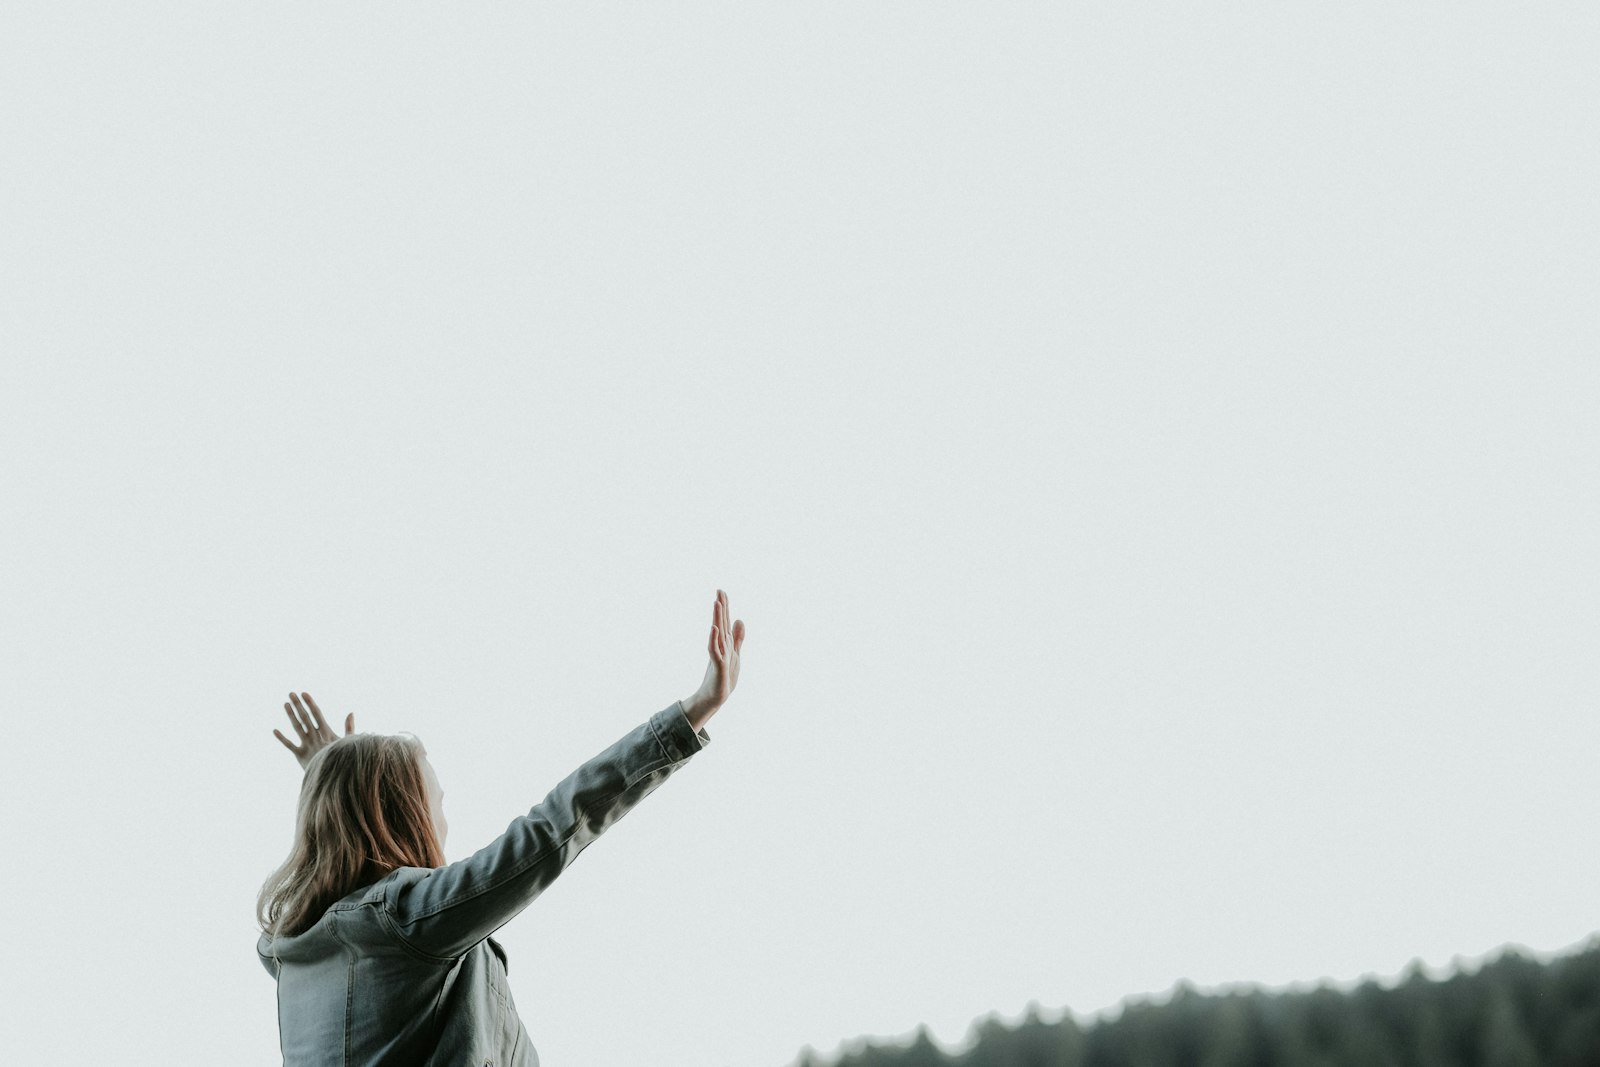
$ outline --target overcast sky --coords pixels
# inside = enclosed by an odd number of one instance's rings
[[[503,930],[514,997],[544,1063],[777,1067],[859,1036],[906,1037],[924,1021],[949,1048],[984,1014],[1091,1012],[1194,984],[1347,982],[1517,946],[1555,954],[1600,929],[1595,753],[1600,747],[1600,363],[1600,16],[1592,4],[1105,4],[75,5],[10,1],[0,16],[0,404],[5,906],[0,909],[8,1047],[27,1061],[109,1062],[159,1048],[176,1062],[279,1063],[273,983],[254,957],[256,890],[289,850],[300,769],[272,736],[291,688],[362,729],[421,736],[448,794],[449,860],[475,852],[578,765],[699,684],[716,588],[748,626],[742,681],[698,754]]]

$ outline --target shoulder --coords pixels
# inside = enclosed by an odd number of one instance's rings
[[[270,976],[276,979],[279,973],[278,964],[273,949],[273,940],[271,934],[263,933],[258,937],[257,948],[258,959]]]
[[[403,905],[412,889],[432,876],[438,868],[420,867],[401,867],[391,872],[365,888],[365,892],[356,899],[357,904],[369,904],[391,913]]]
[[[343,897],[329,905],[325,914],[348,912],[372,905],[382,905],[392,898],[397,889],[413,883],[431,872],[429,868],[402,867],[392,871],[374,881],[353,889]]]
[[[437,868],[419,867],[401,867],[391,872],[368,887],[364,900],[376,900],[390,897],[396,892],[413,885],[427,878],[434,873]]]

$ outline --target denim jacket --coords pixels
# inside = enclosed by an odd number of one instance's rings
[[[256,951],[265,969],[276,979],[281,1051],[285,1067],[415,1067],[538,1067],[539,1060],[517,1012],[507,982],[507,954],[490,935],[518,914],[592,842],[710,741],[708,733],[692,729],[681,703],[674,701],[572,773],[526,814],[515,818],[501,836],[466,859],[438,868],[403,867],[333,903],[314,925],[298,936],[261,935]]]

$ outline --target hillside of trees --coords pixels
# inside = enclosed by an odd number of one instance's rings
[[[847,1042],[839,1059],[823,1059],[807,1046],[792,1067],[1600,1067],[1600,938],[1583,950],[1544,963],[1508,948],[1476,970],[1433,980],[1415,962],[1393,986],[1368,981],[1347,992],[1324,984],[1311,991],[1272,992],[1256,989],[1203,993],[1182,982],[1164,999],[1128,1002],[1119,1013],[1081,1024],[1067,1011],[1059,1022],[1045,1022],[1034,1005],[1021,1023],[1011,1026],[993,1015],[973,1025],[963,1051],[943,1050],[924,1025],[911,1043]]]

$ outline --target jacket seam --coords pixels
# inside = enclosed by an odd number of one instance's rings
[[[347,988],[344,1051],[344,1064],[348,1067],[353,1058],[353,1045],[354,1011],[353,998],[355,983],[356,958],[352,955],[348,957],[347,968]]]
[[[432,963],[448,963],[461,958],[460,956],[438,956],[427,952],[414,944],[401,933],[396,922],[386,907],[380,907],[379,912],[390,935],[404,951],[425,962]]]
[[[280,1057],[286,1061],[283,1036],[284,1030],[282,1023],[283,1018],[281,1000],[282,995],[281,976],[281,964],[279,974],[275,979],[275,1001],[280,1034]]]
[[[673,743],[670,730],[664,735],[661,730],[656,717],[652,716],[648,723],[656,737],[658,745],[671,762],[682,762],[692,757],[694,751]],[[680,709],[676,718],[697,734],[689,723],[681,701],[674,703]]]
[[[340,934],[337,921],[331,921],[328,928],[330,935],[340,946],[347,960],[346,975],[346,1002],[344,1020],[344,1038],[341,1063],[347,1067],[351,1064],[353,1057],[353,1029],[354,1009],[353,1000],[355,981],[356,951]]]
[[[659,749],[670,759],[673,757],[673,750],[669,748],[662,734],[655,717],[651,717],[648,721],[652,733],[657,743]]]

